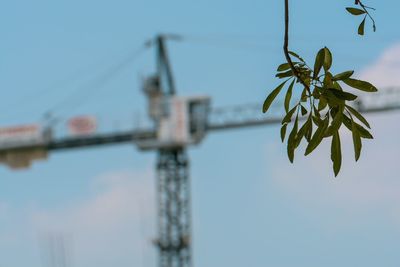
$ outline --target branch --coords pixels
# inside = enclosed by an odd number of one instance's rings
[[[307,90],[311,95],[311,91],[310,88],[304,81],[300,76],[292,61],[290,56],[288,47],[289,45],[289,0],[284,0],[285,4],[285,27],[284,44],[283,48],[285,57],[287,62],[289,65],[294,75]]]

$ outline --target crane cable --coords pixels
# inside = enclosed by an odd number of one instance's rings
[[[109,82],[123,70],[136,60],[146,51],[149,46],[146,43],[137,49],[127,57],[126,57],[121,61],[104,70],[101,74],[97,76],[86,84],[80,86],[70,94],[62,100],[48,109],[43,113],[45,120],[50,119],[54,122],[59,122],[63,120],[59,116],[53,116],[58,112],[65,109],[74,110],[83,105],[90,99],[92,95],[99,92],[104,89],[106,84]]]

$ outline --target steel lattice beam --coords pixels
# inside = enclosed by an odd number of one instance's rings
[[[158,174],[157,186],[158,192],[158,226],[159,236],[156,243],[158,247],[160,255],[160,267],[188,267],[192,266],[191,261],[191,255],[190,234],[191,230],[190,223],[190,197],[189,174],[189,164],[185,149],[175,149],[173,150],[160,150],[158,156],[157,168]]]

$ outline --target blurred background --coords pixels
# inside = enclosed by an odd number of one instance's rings
[[[52,122],[55,136],[68,136],[68,118],[85,115],[95,117],[99,133],[147,126],[147,100],[142,91],[142,78],[155,73],[155,47],[142,49],[145,42],[161,33],[179,34],[182,38],[167,43],[178,95],[205,95],[211,97],[211,107],[233,106],[261,102],[279,82],[274,78],[276,66],[285,60],[282,53],[283,31],[283,1],[229,1],[225,0],[181,1],[88,0],[48,1],[13,0],[2,2],[0,10],[0,121],[1,127]],[[192,201],[193,265],[198,266],[217,267],[222,266],[282,267],[297,266],[399,266],[400,208],[398,151],[400,147],[398,132],[399,111],[366,115],[373,128],[374,141],[364,141],[362,155],[358,163],[354,162],[351,135],[346,135],[342,141],[344,159],[341,172],[337,178],[333,177],[328,144],[324,144],[314,153],[306,158],[297,152],[294,165],[288,162],[285,145],[280,142],[279,125],[272,125],[211,133],[198,145],[189,149]],[[127,266],[150,267],[158,266],[157,250],[151,241],[157,237],[155,152],[141,152],[133,143],[50,153],[45,161],[35,162],[29,169],[14,171],[2,165],[0,169],[0,267],[94,267]],[[377,33],[373,33],[367,20],[365,37],[355,34],[360,20],[344,11],[355,1],[308,1],[292,1],[291,48],[313,63],[315,53],[323,46],[329,47],[334,56],[334,73],[354,69],[357,77],[370,81],[383,90],[400,85],[400,31],[397,25],[399,3],[395,1],[369,1],[365,3],[376,8]]]

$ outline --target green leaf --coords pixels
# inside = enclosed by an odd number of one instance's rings
[[[349,7],[346,8],[346,9],[350,14],[358,16],[356,15],[359,15],[365,14],[365,11],[361,9]]]
[[[343,116],[344,106],[338,106],[340,107],[332,108],[330,112],[332,119],[333,119],[331,125],[327,128],[325,132],[324,137],[328,137],[333,135],[336,131],[337,132],[342,124],[343,120]]]
[[[361,137],[357,127],[353,120],[352,122],[352,132],[353,142],[355,154],[355,159],[357,162],[360,156],[362,147]]]
[[[332,133],[337,132],[342,124],[343,120],[343,107],[344,106],[340,107],[338,112],[336,113],[331,125],[331,129]]]
[[[325,54],[324,59],[324,61],[323,66],[325,71],[329,70],[332,64],[332,55],[330,51],[327,47],[324,47],[324,52],[325,50],[324,56]]]
[[[354,71],[347,71],[340,73],[334,76],[333,79],[335,81],[337,81],[347,79],[351,77],[354,73]]]
[[[319,118],[321,118],[320,112],[318,110],[313,103],[313,108],[315,115]]]
[[[324,49],[320,49],[316,56],[315,62],[314,65],[314,69],[313,78],[315,79],[317,78],[320,71],[324,63],[325,55],[325,51]]]
[[[358,34],[362,36],[363,35],[364,35],[365,22],[366,18],[365,16],[364,18],[360,24],[358,28]]]
[[[343,123],[351,132],[352,130],[352,123],[351,119],[344,114],[343,115]]]
[[[307,122],[309,126],[307,128],[305,135],[307,141],[310,142],[312,136],[313,128],[312,118],[312,114],[311,111],[307,120]]]
[[[311,139],[306,149],[305,154],[306,155],[310,154],[321,142],[324,136],[325,131],[328,126],[329,122],[329,118],[327,117],[326,117],[323,122],[322,124],[318,125],[318,128]]]
[[[360,125],[356,123],[355,123],[357,128],[359,132],[361,137],[367,139],[373,139],[373,137],[371,133],[363,127]]]
[[[359,132],[361,137],[367,139],[373,139],[373,137],[371,133],[363,127],[355,122],[353,123],[356,125],[357,129]],[[346,127],[351,131],[352,131],[352,120],[345,115],[343,115],[343,122]]]
[[[304,59],[299,56],[299,55],[292,51],[289,51],[289,54],[295,57],[301,61],[301,62],[305,63]]]
[[[312,92],[312,96],[316,99],[319,99],[320,95],[320,92],[319,91],[315,86]]]
[[[331,90],[327,90],[329,89],[325,90],[323,95],[327,100],[329,107],[340,106],[340,105],[344,105],[345,101],[345,100],[340,98],[333,93],[333,91],[339,91],[335,89]]]
[[[289,123],[291,122],[291,119],[294,113],[298,106],[297,105],[293,107],[285,116],[282,121],[282,124]]]
[[[320,111],[324,109],[327,105],[327,101],[325,97],[321,96],[320,97],[318,104],[318,111]]]
[[[350,106],[346,105],[346,108],[360,121],[369,128],[371,128],[367,120],[356,110]]]
[[[291,84],[290,84],[285,97],[284,108],[285,106],[285,111],[288,112],[290,104],[291,97],[292,95],[292,91],[294,86],[295,80],[293,80]]]
[[[333,80],[332,82],[333,76],[330,72],[326,72],[324,78],[323,83],[323,87],[332,87],[333,85]]]
[[[307,90],[308,89],[304,88],[301,95],[301,102],[307,102],[307,97],[308,99],[307,94]]]
[[[288,63],[284,63],[280,65],[279,65],[277,69],[278,72],[284,71],[290,69],[290,64]]]
[[[337,81],[335,81],[331,80],[333,81],[332,86],[332,88],[336,89],[340,91],[343,91],[343,89]],[[333,77],[332,78],[333,80]]]
[[[333,135],[332,139],[331,148],[331,159],[333,162],[333,168],[335,176],[337,176],[340,170],[342,161],[341,148],[340,137],[338,132],[335,132]]]
[[[291,70],[287,70],[289,71],[279,73],[278,72],[275,76],[281,79],[288,77],[294,76],[293,75],[293,71]]]
[[[347,78],[349,79],[344,79],[343,82],[347,84],[347,85],[359,90],[367,92],[377,92],[378,90],[377,88],[368,82],[355,79]]]
[[[323,125],[323,121],[320,117],[320,115],[316,116],[312,116],[312,120],[317,127],[321,127],[319,126]]]
[[[298,126],[298,117],[296,116],[295,122],[291,132],[288,139],[287,150],[288,157],[291,163],[293,163],[294,159],[295,142],[295,138],[297,134]]]
[[[282,83],[269,94],[265,101],[263,105],[263,113],[266,113],[270,107],[272,103],[276,97],[280,92],[283,87],[287,81],[287,80]]]
[[[288,124],[284,124],[281,128],[280,133],[281,135],[281,139],[283,143],[285,138],[287,127]]]
[[[300,129],[297,134],[295,140],[295,148],[297,148],[300,144],[303,137],[304,137],[308,130],[311,125],[310,122],[312,121],[308,120],[307,120]]]
[[[350,93],[329,88],[328,90],[333,93],[333,95],[339,99],[344,100],[352,101],[356,99],[358,97],[355,95]]]
[[[303,106],[301,104],[301,115],[303,116],[307,114],[308,113],[307,109]]]

